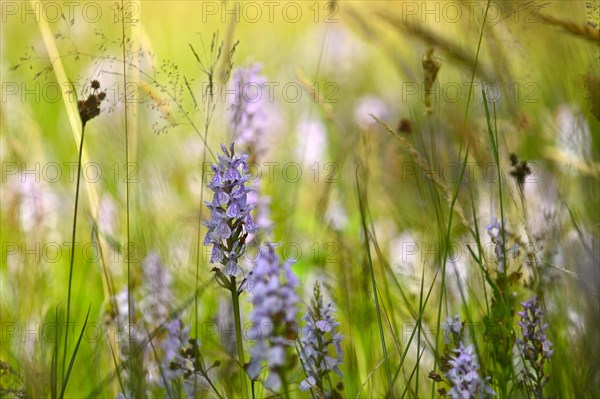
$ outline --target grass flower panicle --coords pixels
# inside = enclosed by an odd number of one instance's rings
[[[218,165],[211,164],[214,175],[208,186],[214,193],[213,202],[205,202],[211,212],[210,219],[207,223],[208,231],[205,237],[204,245],[213,245],[211,256],[211,262],[220,263],[225,266],[224,273],[230,276],[236,276],[240,270],[238,260],[243,254],[246,248],[245,242],[248,235],[257,231],[257,227],[249,213],[254,207],[246,201],[250,189],[246,186],[249,180],[248,167],[246,163],[247,155],[236,156],[233,143],[228,150],[224,145],[221,146],[224,155],[219,154]]]
[[[314,388],[324,397],[336,396],[334,392],[327,392],[325,381],[330,379],[329,372],[333,371],[343,378],[343,374],[338,367],[342,364],[343,354],[341,345],[342,337],[339,331],[339,323],[334,319],[335,309],[333,303],[324,304],[320,286],[317,282],[314,288],[314,293],[311,306],[307,308],[307,313],[303,318],[306,322],[300,342],[302,346],[300,354],[307,377],[300,383],[300,389],[305,391]]]
[[[264,362],[266,362],[270,371],[264,385],[270,389],[277,390],[283,385],[284,390],[287,389],[285,375],[294,363],[293,345],[298,334],[296,317],[298,297],[296,291],[298,280],[291,268],[290,263],[286,262],[281,267],[279,257],[275,254],[273,245],[268,244],[260,248],[259,256],[256,265],[249,278],[248,290],[252,292],[252,301],[253,309],[250,315],[250,320],[256,327],[258,331],[257,343],[251,349],[251,360],[247,368],[248,374],[253,380],[257,380]]]
[[[485,379],[481,378],[479,374],[479,364],[472,344],[466,346],[461,343],[459,347],[454,350],[455,354],[451,355],[449,362],[451,368],[447,371],[446,375],[452,387],[446,395],[455,399],[488,398],[496,395],[494,391],[486,384],[489,377]]]

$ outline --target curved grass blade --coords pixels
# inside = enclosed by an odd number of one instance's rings
[[[378,324],[385,364],[387,381],[388,383],[388,391],[391,392],[392,386],[392,381],[384,334],[378,297],[378,292],[370,250],[369,240],[369,232],[366,225],[365,214],[364,194],[361,190],[358,175],[358,167],[356,173],[356,181],[362,227],[365,238],[365,248],[367,253],[368,263],[370,271],[374,298],[377,314]]]
[[[91,308],[91,303],[88,308],[88,309],[84,323],[76,345],[73,353],[71,357],[67,371],[65,377],[63,381],[61,392],[59,398],[63,399],[66,388],[74,363],[78,350],[82,340],[85,329],[86,328]]]
[[[112,346],[109,342],[109,345],[114,365],[115,365],[115,369],[119,385],[121,392],[126,392],[125,389],[121,376],[119,369],[118,361],[117,360]]]

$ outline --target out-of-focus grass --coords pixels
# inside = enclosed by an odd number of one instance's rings
[[[478,254],[474,238],[455,216],[448,230],[449,203],[438,187],[417,170],[415,158],[379,125],[357,126],[354,114],[359,98],[369,94],[383,99],[389,111],[380,118],[394,127],[401,118],[410,118],[413,132],[406,139],[439,174],[451,190],[456,182],[438,168],[462,162],[457,149],[469,147],[468,171],[456,197],[471,223],[476,216],[483,246],[490,243],[484,228],[491,216],[501,216],[497,180],[482,177],[494,164],[480,91],[482,75],[488,74],[503,85],[502,97],[495,104],[500,167],[508,171],[510,151],[533,163],[535,174],[525,185],[526,220],[513,181],[503,180],[505,216],[510,231],[526,237],[525,221],[550,263],[577,274],[576,278],[551,266],[544,269],[552,276],[544,285],[549,337],[555,345],[546,394],[556,397],[597,397],[600,384],[597,359],[598,293],[598,253],[600,124],[590,111],[589,95],[584,87],[585,76],[598,76],[598,45],[555,26],[512,17],[485,27],[469,115],[463,122],[472,67],[478,41],[481,16],[455,23],[410,18],[417,31],[389,21],[403,21],[402,2],[339,2],[338,24],[314,23],[310,3],[301,3],[304,17],[294,24],[277,17],[274,23],[243,21],[233,27],[233,37],[241,41],[233,61],[240,65],[258,60],[270,81],[284,84],[297,81],[297,69],[322,88],[330,81],[338,88],[328,114],[304,92],[301,102],[287,101],[276,91],[277,122],[271,135],[268,162],[299,162],[297,130],[306,129],[306,116],[324,121],[327,148],[317,183],[307,164],[299,183],[286,182],[277,168],[273,180],[262,179],[266,193],[271,196],[275,240],[299,245],[302,252],[295,267],[306,303],[315,277],[324,275],[337,306],[344,342],[344,391],[347,396],[378,397],[386,394],[387,380],[366,253],[354,177],[357,164],[362,164],[369,177],[360,185],[368,194],[367,216],[381,252],[371,249],[373,274],[378,284],[381,314],[391,371],[396,371],[418,317],[422,287],[435,286],[422,317],[420,349],[425,351],[406,396],[430,395],[432,382],[426,376],[433,367],[438,305],[442,315],[469,315],[483,369],[494,377],[494,365],[482,320],[488,309],[480,268],[467,251],[466,242]],[[1,336],[0,357],[18,370],[31,397],[48,396],[53,341],[39,332],[27,334],[25,328],[53,322],[57,305],[64,313],[68,267],[69,218],[73,207],[74,180],[67,177],[77,152],[64,106],[50,90],[55,78],[53,71],[34,80],[33,75],[49,64],[35,18],[8,17],[2,24],[2,196]],[[174,308],[192,298],[195,287],[195,253],[202,142],[185,124],[158,136],[151,129],[161,111],[134,105],[137,124],[132,152],[135,167],[131,186],[132,286],[141,286],[141,259],[152,250],[158,251],[174,277]],[[120,31],[109,3],[101,3],[103,17],[95,24],[77,18],[69,32],[63,22],[50,24],[56,40],[68,78],[81,84],[97,77],[107,89],[109,106],[86,127],[86,151],[103,173],[97,182],[84,183],[77,241],[88,244],[100,215],[92,213],[86,194],[92,186],[102,201],[115,203],[115,214],[110,240],[125,245],[125,185],[123,105],[118,99],[119,62],[98,58],[118,56]],[[213,17],[202,22],[202,2],[142,2],[138,26],[125,33],[154,56],[158,66],[163,58],[176,64],[200,97],[202,76],[187,43],[202,52],[216,29],[224,38],[232,24]],[[107,339],[83,338],[66,396],[86,396],[101,385],[101,396],[114,396],[118,389],[117,378],[102,383],[115,370]],[[78,252],[73,283],[72,320],[80,324],[69,335],[76,338],[91,302],[90,322],[102,330],[108,303],[101,263],[87,260]],[[433,115],[423,116],[422,90],[410,96],[410,89],[422,83],[421,56],[432,46],[442,65],[437,80],[445,90],[460,87],[459,101],[435,100]],[[440,302],[439,269],[446,239],[460,243],[461,261],[467,269],[466,304],[457,293],[455,275],[446,268],[447,296]],[[231,301],[215,287],[206,261],[198,286],[209,285],[200,297],[200,327],[216,321],[220,301]],[[584,2],[550,2],[538,11],[584,24],[589,19]],[[227,104],[219,99],[208,139],[212,149],[229,140]],[[420,245],[407,275],[400,272],[392,241],[403,233],[410,235],[402,241]],[[320,219],[333,196],[338,197],[348,217],[348,226],[337,232]],[[125,256],[112,247],[105,260],[116,291],[126,286]],[[394,392],[403,393],[419,356],[414,338],[399,373]],[[218,336],[205,335],[201,346],[207,359],[224,359],[228,356]],[[39,163],[38,179],[8,174],[9,165],[24,163],[28,169]],[[43,177],[43,167],[55,162],[61,165],[63,176],[56,184]],[[588,142],[577,142],[573,135],[559,135],[559,130],[579,127],[587,127]],[[62,256],[54,263],[43,250],[47,243],[60,243]],[[335,162],[336,182],[325,184],[323,163]],[[524,265],[524,278],[518,284],[517,299],[524,302],[533,292],[521,284],[530,273]],[[33,60],[9,71],[29,50],[34,45]],[[97,49],[96,29],[107,35],[106,49]],[[494,5],[508,14],[516,2],[499,2]],[[576,118],[559,122],[565,105]],[[182,313],[188,324],[194,322],[192,306]],[[541,217],[552,206],[559,213],[554,219]],[[139,68],[150,71],[150,61],[144,56]],[[592,174],[576,167],[579,163],[590,166]],[[575,148],[585,158],[576,159],[569,147]],[[180,99],[185,109],[191,111],[191,101]],[[248,315],[250,305],[242,300],[243,313]],[[74,49],[94,57],[71,55]],[[26,212],[37,209],[30,224]],[[200,113],[194,114],[198,127],[202,125]],[[432,43],[432,32],[443,41]],[[27,254],[38,243],[42,250]],[[34,192],[38,202],[26,202]],[[543,236],[538,231],[556,226]],[[520,256],[513,267],[524,264]]]

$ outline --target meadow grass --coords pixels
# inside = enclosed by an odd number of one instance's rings
[[[479,2],[471,19],[468,2],[437,2],[435,14],[419,14],[424,2],[297,2],[303,16],[296,23],[277,13],[273,22],[250,22],[247,14],[208,14],[230,3],[191,2],[97,2],[102,17],[92,23],[83,16],[50,18],[41,5],[39,18],[23,18],[20,7],[36,8],[36,3],[3,4],[2,45],[1,223],[2,261],[0,268],[0,397],[67,397],[367,398],[476,397],[595,398],[600,396],[599,321],[600,122],[598,118],[598,5],[594,2]],[[248,90],[264,90],[257,101],[235,96],[237,84]],[[463,17],[453,20],[446,7],[460,7]],[[302,98],[297,101],[282,87],[294,87]]]

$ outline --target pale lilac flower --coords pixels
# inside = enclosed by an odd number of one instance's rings
[[[295,148],[295,154],[298,160],[300,160],[305,167],[315,167],[315,163],[317,163],[316,167],[323,169],[325,166],[327,150],[327,132],[325,124],[319,119],[314,117],[304,116],[299,121],[296,126],[297,144]],[[290,168],[290,174],[294,170]]]
[[[276,85],[269,84],[266,77],[261,74],[262,65],[257,63],[244,67],[238,67],[234,69],[228,88],[229,107],[228,111],[229,123],[232,141],[236,142],[237,149],[247,154],[250,163],[259,162],[263,157],[273,155],[273,149],[277,148],[276,138],[285,130],[285,120],[277,103],[279,98],[276,94]]]
[[[334,199],[329,202],[329,203],[324,215],[324,218],[328,225],[332,227],[334,230],[339,232],[344,230],[348,224],[348,217],[347,213],[342,204],[340,200]]]
[[[389,112],[388,108],[384,101],[377,97],[370,95],[359,98],[355,107],[354,114],[355,120],[358,125],[363,128],[367,128],[373,126],[377,123],[372,117],[371,114],[379,119],[384,119],[388,116]]]
[[[235,95],[230,108],[232,136],[236,143],[248,156],[248,162],[260,165],[260,161],[267,149],[268,141],[266,137],[267,129],[274,129],[271,125],[272,119],[271,101],[269,89],[266,85],[267,79],[260,74],[262,67],[259,63],[248,67],[239,67],[234,70],[230,85],[230,89]],[[261,233],[266,233],[272,229],[269,208],[270,198],[262,194],[261,185],[261,180],[256,179],[250,182],[251,190],[248,194],[247,202],[256,209],[256,224]],[[254,234],[248,234],[247,244],[256,238]]]
[[[167,382],[180,378],[185,371],[181,368],[176,368],[172,367],[172,363],[183,364],[185,360],[181,353],[181,349],[187,345],[189,338],[190,327],[184,324],[178,317],[165,323],[163,327],[166,329],[166,336],[160,345],[163,352],[163,357],[161,360],[161,367],[164,377]]]
[[[101,199],[98,212],[98,227],[100,231],[104,234],[108,236],[114,236],[117,228],[118,210],[116,205],[112,198],[108,195],[104,195]]]
[[[270,209],[271,199],[268,195],[261,194],[262,189],[261,180],[257,180],[250,183],[251,190],[248,194],[247,199],[248,204],[252,206],[255,211],[255,222],[257,229],[262,237],[269,239],[274,226],[272,221]],[[248,234],[247,243],[254,243],[256,240],[256,234]]]
[[[556,108],[555,121],[556,130],[555,137],[555,148],[558,148],[557,155],[561,160],[558,164],[565,173],[570,174],[577,173],[579,165],[589,160],[591,156],[590,151],[592,147],[591,140],[590,127],[583,112],[573,105],[565,104],[561,104]]]
[[[504,227],[504,235],[502,231],[504,223],[499,223],[496,217],[493,217],[490,223],[485,227],[494,245],[494,250],[498,266],[498,271],[504,272],[506,263],[505,254],[512,254],[514,260],[518,255],[518,246],[516,243],[509,248],[506,248],[506,244],[505,239],[509,237],[508,231]]]
[[[288,262],[281,265],[272,245],[267,245],[260,248],[259,255],[256,265],[249,277],[248,289],[252,294],[253,309],[249,318],[258,332],[257,343],[250,349],[251,359],[247,370],[249,377],[257,380],[264,362],[270,370],[265,384],[267,388],[275,390],[281,386],[281,374],[286,373],[292,364],[294,340],[297,336],[297,327],[296,320],[298,296],[295,292],[298,281]]]
[[[543,322],[544,313],[536,297],[528,301],[521,303],[525,310],[518,312],[521,320],[517,323],[522,329],[522,339],[517,339],[517,344],[524,359],[528,362],[530,369],[524,369],[524,375],[526,378],[526,383],[531,387],[537,398],[543,397],[542,390],[548,381],[548,377],[544,375],[544,363],[549,360],[553,353],[552,344],[548,339],[546,333],[548,325]]]
[[[186,398],[197,397],[207,397],[207,392],[211,387],[209,372],[214,368],[220,365],[219,361],[214,362],[211,366],[207,367],[204,358],[201,353],[198,341],[194,338],[188,340],[189,334],[189,328],[184,327],[183,323],[175,324],[171,325],[173,337],[178,337],[172,341],[173,347],[167,349],[173,349],[179,345],[179,350],[172,359],[169,365],[171,376],[175,378],[183,377],[182,386],[185,395],[181,395]]]
[[[20,181],[15,180],[21,186],[17,189],[20,196],[19,218],[22,229],[27,232],[37,229],[46,229],[54,230],[59,220],[57,209],[60,209],[60,201],[56,194],[48,188],[44,181],[37,181],[36,177],[28,175],[22,171],[19,175]]]
[[[262,67],[259,63],[248,67],[239,67],[234,70],[229,90],[235,94],[231,105],[231,117],[230,121],[233,138],[240,147],[245,148],[255,147],[256,152],[260,152],[256,146],[261,146],[262,142],[262,137],[267,127],[267,123],[268,119],[265,111],[265,107],[269,100],[269,93],[268,88],[264,85],[267,81],[265,77],[260,74]]]
[[[135,357],[139,354],[141,358],[148,359],[151,351],[149,345],[145,345],[146,337],[141,330],[136,324],[136,307],[133,295],[128,295],[128,290],[125,288],[118,293],[113,297],[115,308],[115,314],[112,320],[115,326],[116,337],[118,344],[120,360],[127,363],[129,358]],[[131,381],[129,373],[129,367],[125,367],[122,372],[122,376],[125,386],[128,387]],[[123,397],[130,398],[131,396],[128,391]],[[131,311],[131,325],[129,322],[129,311]],[[130,302],[128,307],[128,298]]]
[[[405,231],[400,234],[392,238],[389,243],[389,254],[390,264],[395,273],[400,273],[406,282],[411,282],[408,286],[411,291],[420,290],[420,283],[413,277],[421,274],[421,270],[419,270],[420,262],[420,254],[419,247],[420,243],[412,231]]]
[[[320,285],[316,283],[314,289],[314,294],[311,305],[303,318],[306,322],[301,339],[301,349],[300,354],[307,377],[300,383],[300,389],[305,391],[314,388],[318,390],[320,396],[327,397],[328,386],[324,382],[324,378],[332,371],[343,377],[339,367],[342,363],[343,353],[341,346],[342,336],[339,332],[339,324],[334,320],[335,309],[333,303],[329,303],[325,307],[320,290]]]
[[[133,345],[142,341],[144,338],[133,323],[136,318],[136,307],[133,295],[129,295],[126,287],[114,296],[114,302],[116,305],[116,315],[114,318],[114,322],[116,326],[118,337],[118,341],[121,346],[121,350],[124,358],[127,358],[129,340],[131,340]],[[132,325],[129,324],[129,310],[131,310],[132,315]],[[130,305],[127,304],[128,296],[130,301]]]
[[[479,374],[479,364],[472,344],[465,346],[461,343],[458,349],[454,350],[455,354],[451,355],[449,363],[451,368],[446,374],[452,387],[446,395],[456,399],[488,398],[497,394],[487,385],[488,378],[482,379]]]
[[[179,323],[179,320],[172,320],[168,321],[173,298],[171,288],[171,276],[168,270],[161,261],[157,252],[151,252],[142,262],[143,271],[142,280],[143,296],[140,303],[141,316],[145,324],[145,328],[148,332],[147,340],[154,339],[154,345],[161,348],[166,342],[174,340],[172,331],[174,323]],[[147,375],[147,381],[149,385],[157,384],[163,386],[163,380],[161,373],[162,370],[163,376],[168,375],[169,368],[168,367],[169,361],[165,363],[165,358],[166,354],[158,351],[159,359],[155,361],[151,346],[147,344],[144,361]],[[150,333],[160,328],[166,328],[167,334],[159,334],[152,338]]]
[[[441,327],[444,333],[444,338],[446,343],[455,342],[459,339],[462,334],[463,325],[460,319],[458,314],[454,315],[454,319],[449,316],[446,317],[446,321],[442,323]]]
[[[171,290],[171,277],[169,272],[162,263],[157,252],[152,252],[142,261],[143,272],[142,281],[145,294],[140,303],[143,319],[153,328],[160,326],[169,317],[169,307],[173,300]]]
[[[330,77],[335,77],[335,82],[341,82],[349,80],[356,81],[356,70],[366,61],[370,59],[369,50],[366,44],[353,33],[349,28],[337,23],[328,23],[315,25],[315,29],[310,30],[304,35],[299,43],[297,48],[293,49],[302,68],[304,68],[314,65],[319,64],[322,69],[324,76]],[[322,43],[325,51],[318,51],[312,43]],[[338,97],[332,96],[332,101]],[[336,19],[334,17],[331,22]]]
[[[249,179],[246,155],[236,156],[233,143],[228,150],[223,144],[221,147],[224,154],[219,154],[217,165],[211,165],[214,175],[208,186],[214,193],[213,201],[205,203],[211,211],[210,220],[206,222],[208,229],[204,242],[205,246],[212,245],[211,262],[220,263],[225,266],[223,272],[230,276],[236,276],[240,270],[238,261],[246,249],[245,241],[249,233],[257,232],[257,227],[249,212],[254,208],[247,202],[247,196],[250,190],[246,185]]]

